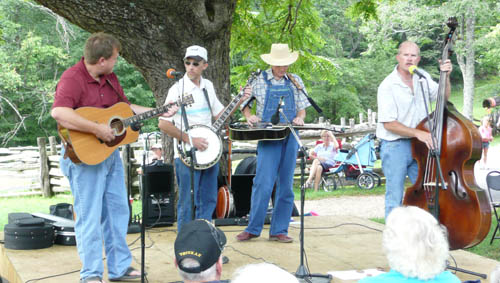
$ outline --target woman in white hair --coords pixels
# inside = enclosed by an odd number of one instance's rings
[[[257,264],[249,264],[244,266],[237,269],[233,275],[233,280],[232,278],[231,283],[277,283],[299,283],[298,279],[290,273],[279,267],[273,264],[267,263],[259,263]]]
[[[398,282],[423,282],[428,283],[451,282],[461,282],[456,276],[449,271],[445,271],[446,265],[446,261],[449,255],[449,249],[445,227],[439,225],[435,218],[425,210],[412,206],[394,208],[387,218],[386,225],[383,234],[383,246],[390,268],[389,272],[373,277],[367,277],[358,282],[366,283],[387,282],[385,283]]]
[[[500,265],[498,265],[492,272],[490,276],[490,283],[500,283]]]

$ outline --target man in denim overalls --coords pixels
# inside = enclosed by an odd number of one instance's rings
[[[238,241],[246,241],[259,236],[263,228],[269,201],[275,184],[276,188],[269,240],[287,243],[294,241],[288,234],[288,229],[294,203],[293,184],[293,176],[296,163],[298,144],[292,134],[282,140],[259,141],[257,149],[257,162],[256,175],[253,181],[249,224],[245,231],[236,236]],[[270,122],[272,116],[276,111],[282,97],[284,104],[281,108],[289,121],[296,125],[303,125],[306,114],[305,108],[310,105],[305,96],[299,93],[291,78],[304,89],[303,81],[297,75],[285,73],[289,66],[297,60],[299,52],[290,52],[287,44],[273,44],[270,53],[261,55],[262,60],[271,66],[272,68],[262,72],[252,84],[245,89],[246,94],[250,92],[256,101],[256,115],[251,114],[249,107],[244,107],[242,111],[250,126],[256,126],[260,122]],[[285,119],[280,116],[280,123],[285,123]]]

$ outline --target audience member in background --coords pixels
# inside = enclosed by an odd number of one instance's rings
[[[482,118],[481,126],[479,127],[479,131],[481,135],[482,139],[482,150],[481,167],[486,169],[487,165],[487,156],[490,142],[493,140],[492,131],[492,129],[490,125],[490,121],[488,116],[486,116]]]
[[[225,234],[211,223],[203,219],[199,219],[186,223],[177,235],[174,245],[175,257],[175,264],[184,283],[205,282],[229,282],[226,280],[220,280],[222,272],[222,252],[226,243],[226,238]]]
[[[386,273],[373,277],[367,277],[358,281],[362,283],[373,283],[382,282],[386,283],[397,282],[419,282],[432,283],[445,282],[449,283],[460,282],[458,278],[449,271],[445,271],[446,267],[446,261],[449,256],[449,247],[445,228],[439,225],[435,218],[429,213],[422,209],[412,206],[394,208],[386,219],[386,225],[383,233],[382,240],[383,248],[389,264],[390,271]]]
[[[153,151],[152,164],[159,164],[163,163],[163,154],[162,145],[159,143],[155,143],[151,148],[152,153]]]
[[[278,283],[299,283],[298,279],[290,273],[277,266],[273,264],[267,263],[260,263],[258,264],[249,264],[240,268],[236,270],[232,278],[231,283]]]
[[[318,191],[319,184],[321,180],[321,176],[323,171],[331,167],[335,164],[335,158],[339,146],[338,142],[331,131],[326,130],[322,130],[321,135],[322,143],[317,145],[313,150],[310,157],[313,161],[310,170],[309,176],[305,184],[306,188],[310,188],[314,179],[314,191]]]

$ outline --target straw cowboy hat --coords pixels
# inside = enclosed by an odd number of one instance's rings
[[[298,58],[298,52],[290,52],[288,44],[272,44],[271,48],[271,52],[268,54],[262,54],[261,57],[263,61],[272,66],[286,66],[290,65],[295,62]]]

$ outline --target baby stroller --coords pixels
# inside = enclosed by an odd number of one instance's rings
[[[337,189],[338,185],[343,187],[342,177],[348,180],[356,180],[357,186],[361,189],[369,190],[374,188],[376,183],[379,187],[381,183],[381,178],[378,174],[373,172],[373,167],[374,163],[377,159],[375,145],[374,141],[376,137],[375,134],[368,134],[350,150],[340,150],[335,157],[336,164],[327,171],[323,173],[323,189],[326,191],[331,191]]]

